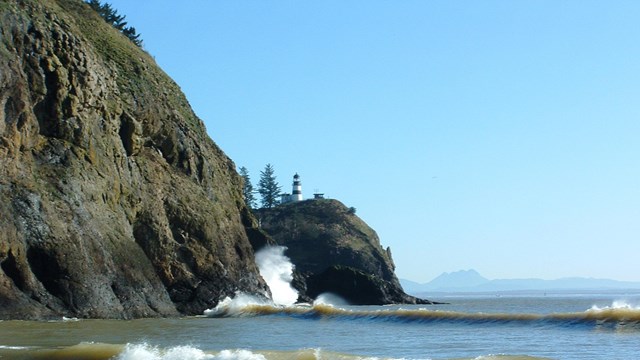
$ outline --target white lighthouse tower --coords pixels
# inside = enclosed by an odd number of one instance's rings
[[[290,194],[285,193],[281,194],[281,199],[280,204],[284,204],[292,202],[298,202],[303,200],[300,176],[296,173],[293,178],[292,193]]]
[[[302,201],[303,200],[300,176],[296,173],[293,178],[291,201],[292,202]]]

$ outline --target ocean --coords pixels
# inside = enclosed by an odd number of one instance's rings
[[[0,321],[0,357],[4,359],[142,359],[182,360],[191,359],[244,360],[287,359],[313,360],[318,359],[531,359],[640,359],[640,292],[630,292],[555,294],[533,293],[529,294],[441,295],[430,300],[448,302],[442,305],[349,306],[328,298],[313,305],[278,306],[259,303],[243,296],[226,301],[202,316],[166,319],[112,320],[91,320],[61,319],[57,321]]]

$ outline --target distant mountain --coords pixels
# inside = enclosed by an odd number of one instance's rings
[[[429,284],[431,288],[449,288],[453,287],[458,288],[465,288],[479,286],[489,282],[490,280],[480,275],[476,270],[471,269],[469,270],[463,270],[450,273],[446,272],[440,275],[427,284]]]
[[[467,291],[465,290],[457,290],[476,287],[490,282],[490,280],[485,278],[479,274],[476,270],[471,269],[469,270],[463,270],[450,273],[446,272],[440,275],[428,283],[422,284],[402,279],[400,280],[403,287],[407,292],[420,292],[437,290],[438,291]]]
[[[490,280],[484,277],[474,270],[463,270],[449,273],[444,273],[435,278],[430,282],[422,284],[408,280],[400,279],[401,284],[407,293],[416,294],[427,292],[485,292],[508,291],[543,290],[604,290],[627,289],[640,289],[640,282],[631,282],[606,279],[584,278],[577,277],[556,279],[557,280],[529,279],[500,279]]]

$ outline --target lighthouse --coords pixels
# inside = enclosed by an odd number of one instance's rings
[[[302,201],[303,200],[300,176],[296,173],[293,178],[291,201],[292,202]]]
[[[281,194],[281,199],[280,204],[284,204],[292,202],[298,202],[303,200],[301,185],[300,176],[296,173],[293,178],[292,193],[290,194],[285,193]]]

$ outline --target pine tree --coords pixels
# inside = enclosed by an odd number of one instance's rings
[[[266,164],[265,169],[261,172],[261,176],[258,185],[259,186],[258,191],[260,193],[261,197],[262,206],[265,208],[271,208],[278,205],[278,198],[280,194],[281,188],[279,184],[277,183],[273,166],[270,164]]]
[[[136,31],[135,27],[127,27],[122,30],[122,33],[130,39],[133,43],[139,47],[143,46],[142,45],[142,39],[141,41],[140,37],[141,34],[137,34]]]
[[[244,181],[243,182],[243,187],[242,191],[244,200],[246,205],[251,209],[255,208],[256,204],[256,200],[254,194],[254,190],[249,174],[248,170],[244,166],[239,169],[239,173],[242,177]]]
[[[140,34],[137,34],[134,27],[127,27],[127,22],[125,20],[126,16],[118,14],[116,10],[108,3],[102,4],[100,0],[86,0],[85,2],[103,18],[108,23],[130,39],[135,44],[140,47],[142,46],[142,41],[140,38]]]

